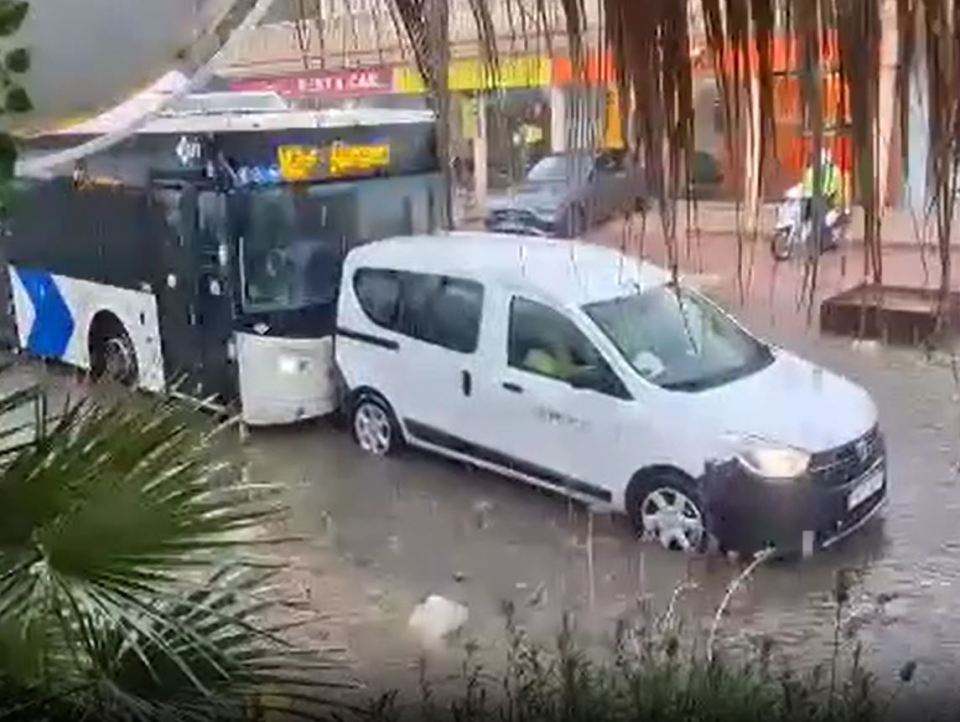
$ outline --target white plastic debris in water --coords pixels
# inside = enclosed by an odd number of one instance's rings
[[[435,594],[432,594],[414,608],[408,623],[409,628],[416,633],[423,647],[428,648],[437,648],[442,646],[444,639],[460,630],[466,624],[468,617],[468,607]]]
[[[881,349],[881,344],[879,340],[873,339],[854,339],[851,343],[851,348],[855,351],[872,355],[877,354]]]

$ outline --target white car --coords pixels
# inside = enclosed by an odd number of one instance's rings
[[[406,443],[627,513],[640,532],[671,548],[696,549],[712,535],[730,548],[773,544],[799,548],[803,533],[825,547],[873,517],[886,497],[885,449],[874,404],[866,392],[845,379],[758,340],[706,297],[673,283],[666,271],[608,249],[583,243],[480,233],[460,233],[384,240],[353,249],[345,259],[337,318],[336,359],[348,391],[347,406],[355,439],[365,451],[382,456]]]

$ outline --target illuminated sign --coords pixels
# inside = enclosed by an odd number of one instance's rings
[[[391,155],[389,144],[353,144],[336,143],[326,147],[299,145],[290,145],[280,146],[277,151],[280,175],[283,180],[289,182],[302,182],[326,178],[368,174],[389,167]]]
[[[388,144],[366,145],[351,145],[335,144],[330,151],[330,173],[334,176],[340,176],[352,173],[369,173],[389,166],[390,160],[390,148]]]
[[[281,177],[286,181],[295,182],[309,181],[317,177],[322,163],[322,157],[324,153],[321,148],[313,146],[291,145],[278,147],[278,157]]]
[[[280,183],[283,179],[279,165],[271,166],[243,166],[236,169],[236,174],[239,185],[244,186],[251,186],[274,185]]]

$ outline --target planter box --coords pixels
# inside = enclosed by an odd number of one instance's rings
[[[945,299],[941,310],[939,291],[932,289],[874,284],[862,284],[823,301],[820,308],[820,326],[821,332],[870,339],[881,339],[886,342],[900,344],[917,344],[929,339],[936,331],[952,333],[960,332],[960,293],[950,292]],[[938,330],[938,315],[942,324]]]

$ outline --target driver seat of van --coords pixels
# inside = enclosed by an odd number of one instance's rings
[[[551,351],[541,348],[532,348],[524,357],[523,366],[529,370],[548,377],[567,381],[577,372],[578,367],[571,357],[568,349],[555,349]]]

